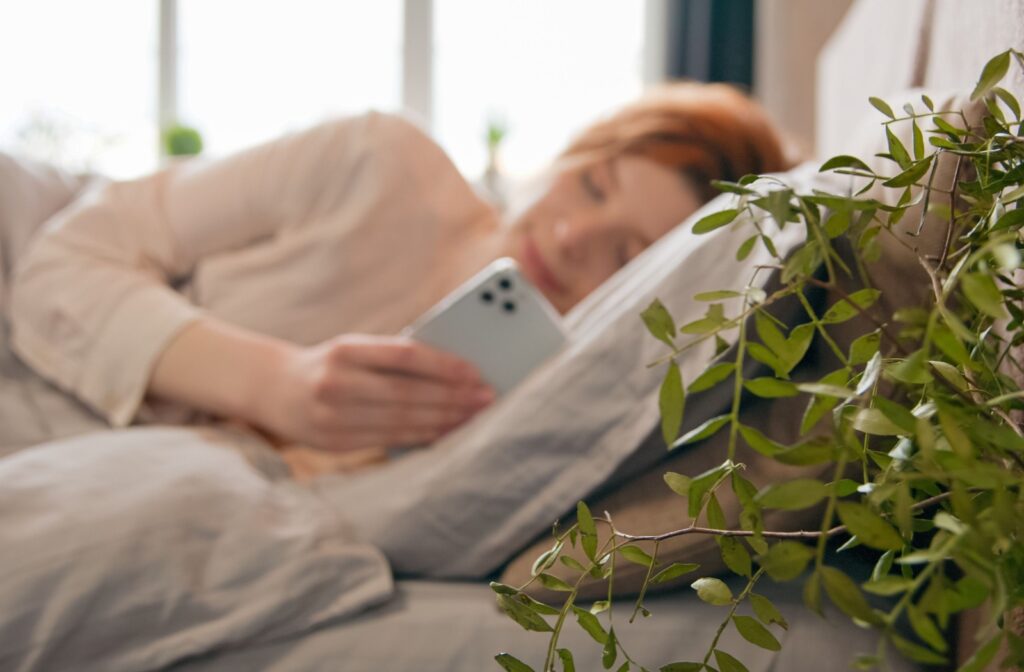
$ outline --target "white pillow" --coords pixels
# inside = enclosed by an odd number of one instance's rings
[[[305,631],[329,619],[353,613],[392,595],[392,583],[387,563],[373,547],[354,543],[330,508],[288,479],[275,482],[258,472],[234,447],[247,443],[244,435],[218,430],[147,428],[98,433],[30,448],[0,461],[0,669],[23,672],[30,670],[96,672],[158,669],[185,657],[224,647],[265,642]]]
[[[362,474],[326,477],[312,484],[352,521],[361,536],[384,551],[396,572],[441,577],[481,577],[493,571],[602,482],[639,446],[659,421],[657,395],[666,367],[647,368],[647,364],[666,355],[667,347],[648,334],[638,316],[656,296],[664,302],[680,325],[701,317],[708,305],[691,300],[696,292],[741,287],[752,278],[755,266],[772,261],[762,246],[757,246],[742,264],[735,261],[735,252],[752,231],[742,220],[706,235],[694,235],[691,224],[707,214],[733,205],[732,195],[721,195],[639,257],[567,315],[571,344],[483,415],[432,448]],[[693,380],[711,360],[714,344],[708,340],[679,359],[683,380]],[[772,238],[783,256],[803,239],[803,228],[792,224]],[[806,165],[785,175],[789,182],[807,189],[816,176],[817,165]],[[737,305],[726,305],[726,314],[737,314]],[[769,272],[759,273],[757,283],[767,282]]]

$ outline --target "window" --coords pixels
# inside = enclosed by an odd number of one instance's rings
[[[504,169],[514,175],[530,174],[563,148],[573,133],[606,111],[638,95],[643,87],[644,3],[634,1],[608,0],[560,0],[556,3],[533,0],[434,0],[435,18],[434,133],[467,175],[479,175],[486,163],[485,135],[489,121],[497,121],[508,129],[501,156]]]
[[[367,2],[323,0],[38,0],[26,2],[7,1],[0,29],[0,146],[79,170],[94,170],[126,178],[156,168],[160,157],[159,120],[175,119],[202,132],[206,153],[218,156],[333,116],[373,108],[393,110],[412,108],[471,180],[485,169],[487,123],[500,121],[508,130],[502,149],[503,168],[517,176],[533,171],[560,149],[575,130],[642,90],[646,11],[659,0],[378,0]]]
[[[157,152],[155,97],[157,70],[157,3],[134,0],[38,0],[18,2],[6,1],[0,26],[0,147],[76,170],[95,170],[117,176],[128,176],[156,164]]]
[[[183,123],[196,126],[203,134],[209,153],[223,154],[339,114],[358,112],[369,108],[396,109],[400,106],[401,81],[402,13],[401,0],[375,0],[371,2],[337,2],[318,0],[180,0],[178,25],[179,117]]]

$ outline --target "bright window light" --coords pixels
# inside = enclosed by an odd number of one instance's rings
[[[179,0],[179,84],[180,122],[197,127],[203,135],[207,154],[221,155],[340,114],[360,112],[370,108],[392,110],[399,107],[401,88],[402,5],[400,0],[374,0],[370,2],[341,2],[318,0]]]
[[[156,111],[157,3],[137,0],[24,0],[0,0],[0,84],[0,150],[55,163],[74,171],[95,170],[118,177],[131,177],[156,167],[157,154]]]
[[[566,145],[572,134],[610,109],[637,96],[643,88],[642,56],[644,37],[644,2],[637,0],[435,0],[435,63],[434,132],[468,177],[476,177],[483,171],[486,161],[485,131],[491,119],[502,122],[508,130],[501,152],[503,167],[512,176],[522,176],[538,169]]]

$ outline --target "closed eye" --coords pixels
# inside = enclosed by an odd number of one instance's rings
[[[580,173],[580,179],[584,190],[590,199],[596,203],[603,203],[607,197],[605,190],[597,183],[591,170],[586,170]]]

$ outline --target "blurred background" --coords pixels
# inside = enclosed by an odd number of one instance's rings
[[[442,145],[469,179],[481,180],[489,169],[521,178],[544,165],[580,127],[660,81],[679,78],[735,82],[754,92],[805,154],[814,151],[814,61],[821,46],[847,10],[849,0],[338,0],[0,0],[0,150],[50,161],[73,170],[93,170],[125,179],[157,168],[168,153],[218,156],[333,116],[372,108],[411,113]]]

